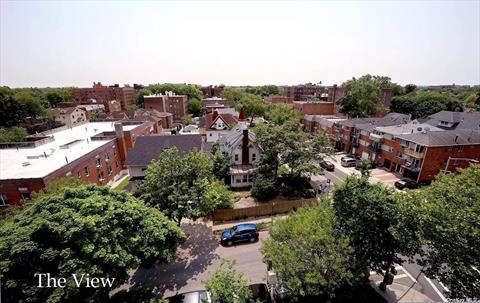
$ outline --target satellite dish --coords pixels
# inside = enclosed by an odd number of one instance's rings
[[[418,131],[422,131],[422,127],[418,127],[417,130]]]

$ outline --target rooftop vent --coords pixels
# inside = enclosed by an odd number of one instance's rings
[[[29,162],[23,162],[22,165],[23,166],[25,167],[31,165],[31,163]]]

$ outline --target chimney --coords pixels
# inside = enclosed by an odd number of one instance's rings
[[[242,148],[242,165],[248,165],[249,163],[249,152],[248,145],[249,141],[248,134],[248,129],[246,128],[244,129],[243,129]]]
[[[125,136],[122,123],[118,122],[116,122],[114,126],[117,139],[117,143],[119,154],[120,161],[122,165],[122,167],[125,162],[125,161],[127,154],[127,149],[126,145]]]
[[[245,121],[246,119],[246,114],[243,107],[240,110],[239,117],[239,121]]]
[[[218,114],[218,112],[216,108],[212,113],[212,122],[217,118]]]

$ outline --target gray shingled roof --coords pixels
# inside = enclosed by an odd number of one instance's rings
[[[397,113],[388,113],[385,117],[377,118],[379,117],[373,118],[358,118],[350,119],[338,122],[340,125],[362,129],[371,131],[374,127],[379,126],[387,126],[408,123],[410,120],[410,115],[403,114]]]
[[[202,146],[202,142],[201,135],[197,134],[192,134],[190,135],[174,135],[152,136],[141,136],[136,139],[135,145],[128,153],[125,164],[128,166],[146,166],[153,160],[158,158],[161,152],[174,146],[179,150],[182,155],[187,153],[194,148],[201,150]]]
[[[428,117],[430,118],[425,123],[435,126],[439,126],[440,121],[444,121],[454,123],[453,129],[457,130],[466,129],[480,130],[480,114],[476,113],[457,112],[447,111],[441,111],[434,114]]]
[[[463,145],[480,144],[480,131],[468,130],[445,130],[443,131],[432,131],[422,132],[411,134],[402,134],[396,137],[425,146],[448,146]]]

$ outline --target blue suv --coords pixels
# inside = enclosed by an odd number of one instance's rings
[[[255,224],[240,224],[235,226],[230,229],[224,230],[221,235],[221,244],[223,245],[230,246],[238,242],[248,242],[246,241],[253,242],[258,241],[259,233]]]

